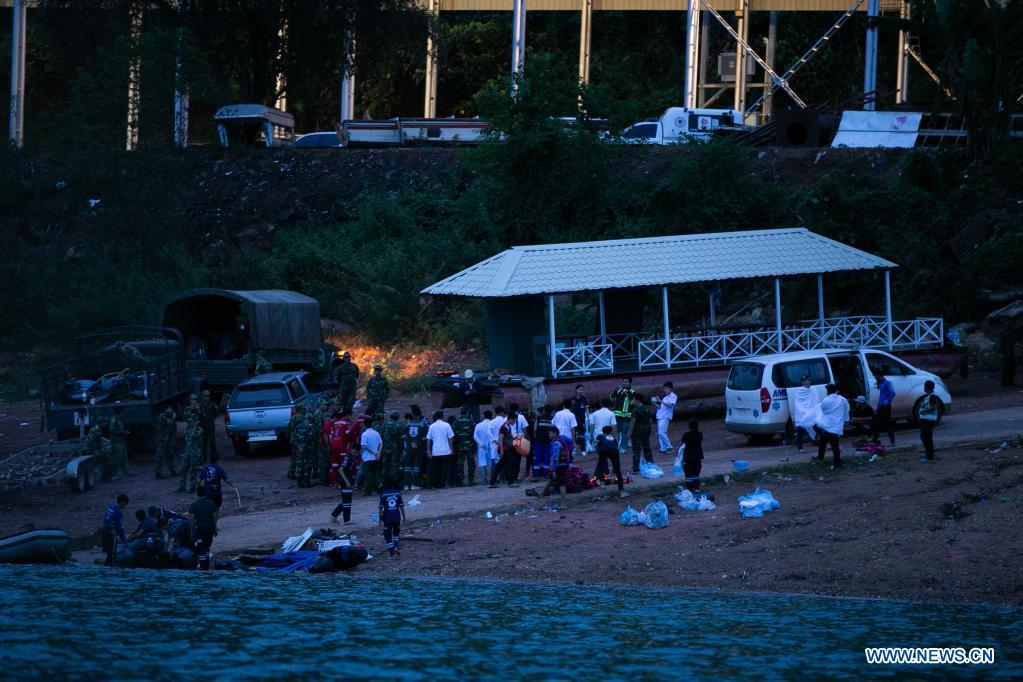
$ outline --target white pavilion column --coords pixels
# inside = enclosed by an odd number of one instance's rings
[[[775,278],[774,282],[775,298],[776,326],[776,348],[779,353],[783,352],[782,325],[781,300],[780,278]]]
[[[549,341],[549,345],[551,364],[551,371],[552,377],[557,378],[558,374],[557,370],[556,355],[556,340],[555,317],[554,298],[552,294],[547,296],[548,319]]]
[[[605,298],[604,291],[600,290],[598,294],[599,329],[600,329],[601,344],[606,344],[607,342],[606,326],[605,307]]]
[[[665,345],[665,358],[667,368],[671,368],[671,346],[670,325],[668,307],[668,295],[667,286],[662,286],[662,302],[663,324],[663,329]]]
[[[14,0],[12,8],[13,20],[11,42],[11,76],[9,126],[9,141],[12,146],[18,148],[22,147],[24,139],[24,109],[27,6],[26,0]]]
[[[709,312],[710,326],[715,329],[717,325],[716,316],[716,310],[713,290],[708,292]]]
[[[879,0],[867,0],[867,23],[865,56],[864,67],[864,94],[876,92],[878,43],[877,20],[879,13]],[[875,111],[875,101],[864,103],[864,110]]]
[[[697,107],[697,102],[700,44],[700,32],[701,14],[699,0],[688,0],[684,82],[683,87],[683,106],[692,109]]]
[[[818,319],[822,334],[823,334],[825,322],[824,303],[823,292],[823,277],[819,273],[816,278],[817,280],[817,297]]]
[[[890,349],[894,346],[892,309],[890,279],[890,271],[885,269],[884,274],[885,298],[886,333],[888,348]]]

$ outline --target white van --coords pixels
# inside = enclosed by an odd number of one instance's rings
[[[879,390],[873,373],[879,369],[891,382],[895,390],[892,412],[893,420],[904,419],[916,424],[925,381],[930,380],[935,384],[935,396],[940,400],[939,419],[950,411],[952,398],[943,381],[936,375],[917,369],[888,353],[872,349],[854,350],[828,350],[795,352],[752,358],[732,364],[725,389],[726,407],[726,429],[732,432],[754,436],[791,435],[793,430],[789,407],[792,392],[799,387],[802,376],[809,376],[813,386],[823,399],[827,383],[834,383],[850,403],[858,396],[865,395],[875,408]]]

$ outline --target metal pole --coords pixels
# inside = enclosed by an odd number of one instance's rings
[[[178,148],[186,148],[188,141],[188,114],[189,98],[187,86],[184,80],[183,72],[183,53],[184,28],[179,28],[177,38],[177,52],[175,59],[173,121],[173,145]],[[188,0],[177,0],[176,9],[180,16],[188,9]]]
[[[354,119],[355,87],[355,77],[354,68],[356,44],[354,33],[348,36],[347,44],[343,46],[345,56],[341,83],[340,100],[340,116],[342,121]]]
[[[551,364],[551,369],[552,377],[557,378],[558,374],[557,370],[556,351],[556,340],[555,317],[554,300],[553,295],[547,295],[548,309],[548,318],[549,340]]]
[[[780,278],[775,278],[774,282],[775,296],[776,328],[777,339],[776,344],[777,352],[783,352],[782,327],[781,300]]]
[[[746,90],[746,62],[747,58],[744,46],[748,43],[749,17],[749,0],[740,0],[740,9],[736,10],[737,26],[737,31],[739,38],[736,43],[735,82],[733,109],[738,112],[745,112]]]
[[[137,149],[139,138],[140,114],[140,69],[141,65],[140,48],[143,12],[142,2],[134,2],[129,6],[130,20],[130,49],[131,53],[129,65],[128,88],[128,103],[126,135],[126,150],[131,151]]]
[[[890,277],[890,270],[884,270],[885,301],[886,331],[887,339],[887,345],[889,349],[893,348],[894,343],[893,334],[892,304],[891,300]]]
[[[607,344],[606,335],[605,302],[604,292],[602,289],[598,294],[599,322],[601,340],[601,344]]]
[[[698,66],[696,87],[697,95],[697,102],[699,107],[707,106],[706,101],[706,85],[707,75],[710,71],[709,59],[710,31],[710,24],[707,20],[706,12],[701,9],[701,25],[699,47],[699,66]]]
[[[580,41],[579,60],[579,81],[584,85],[589,83],[590,77],[590,57],[592,26],[592,16],[593,0],[582,0]]]
[[[26,0],[14,0],[13,7],[11,78],[9,128],[9,140],[11,145],[16,148],[22,147],[24,140],[24,107],[27,10]]]
[[[665,342],[665,353],[666,367],[671,368],[671,344],[670,327],[668,307],[668,294],[667,287],[663,285],[662,292],[663,331]]]
[[[439,22],[440,0],[428,0],[428,9],[431,19],[431,24],[427,39],[427,60],[425,74],[425,89],[424,118],[436,118],[436,104],[438,85],[438,58],[435,37]]]
[[[524,67],[525,55],[526,23],[526,0],[513,0],[513,21],[511,73],[512,77],[512,90],[513,96],[517,90],[516,79],[520,74]]]
[[[700,51],[700,33],[701,13],[699,8],[700,0],[688,0],[685,63],[685,71],[683,89],[683,105],[690,109],[696,108],[697,104],[698,76],[698,59]]]
[[[900,28],[898,36],[898,43],[897,66],[896,104],[903,104],[909,102],[908,93],[909,59],[908,49],[909,35],[904,23]],[[900,10],[900,17],[904,22],[910,20],[910,7],[907,0],[902,0]]]
[[[817,293],[818,315],[818,320],[821,328],[821,332],[823,333],[825,321],[823,290],[823,277],[819,273],[816,278],[817,280]]]
[[[713,291],[708,291],[709,306],[710,320],[710,326],[715,329],[717,325],[716,318],[715,299]]]
[[[879,0],[867,0],[867,26],[864,71],[864,93],[876,93],[877,61],[878,37],[877,32],[877,19],[879,12]],[[872,111],[875,109],[875,102],[872,98],[864,104],[864,109]]]
[[[770,13],[768,38],[767,40],[765,60],[773,70],[775,67],[775,58],[777,38],[778,11],[772,10]],[[765,72],[764,76],[765,82],[765,94],[762,112],[762,119],[766,122],[768,119],[773,118],[773,89],[769,74]]]

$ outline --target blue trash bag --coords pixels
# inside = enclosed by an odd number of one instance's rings
[[[647,462],[644,458],[640,458],[640,475],[645,478],[650,479],[657,479],[664,476],[663,470],[657,465],[651,462]]]
[[[768,490],[761,490],[758,486],[752,493],[738,498],[739,506],[739,511],[744,518],[758,518],[762,517],[764,512],[774,510],[780,508],[780,504]]]
[[[685,445],[684,443],[679,447],[677,455],[673,463],[672,471],[675,476],[682,476],[684,473],[682,465],[682,461],[685,450]]]
[[[623,526],[634,526],[643,525],[644,521],[640,512],[638,512],[629,505],[626,510],[620,515],[620,521]]]
[[[668,509],[666,505],[663,501],[658,500],[649,504],[644,511],[646,518],[644,523],[647,528],[653,529],[666,528],[668,525]]]

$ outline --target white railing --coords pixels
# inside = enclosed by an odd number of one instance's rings
[[[638,362],[640,370],[727,363],[736,360],[760,355],[827,348],[886,348],[890,346],[895,349],[939,347],[943,344],[943,320],[939,318],[918,318],[913,320],[893,321],[891,325],[891,341],[889,345],[889,325],[884,317],[861,316],[808,321],[785,327],[780,331],[770,330],[709,334],[674,334],[667,345],[663,337],[638,341]]]
[[[613,346],[609,344],[578,343],[574,345],[555,349],[553,377],[599,373],[614,373],[614,357]]]

